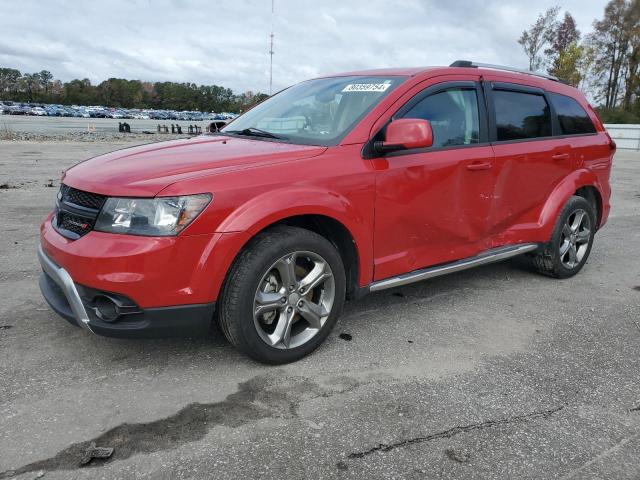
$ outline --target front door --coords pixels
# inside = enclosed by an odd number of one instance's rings
[[[433,128],[434,144],[429,149],[409,150],[392,153],[377,161],[374,247],[375,259],[375,281],[414,270],[474,255],[486,248],[489,215],[494,181],[493,167],[494,157],[493,151],[487,140],[484,101],[477,81],[439,83],[428,88],[411,99],[395,114],[394,118],[419,118],[428,120]]]

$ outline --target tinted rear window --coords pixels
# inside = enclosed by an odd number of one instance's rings
[[[586,111],[580,105],[577,101],[570,97],[559,94],[551,94],[551,100],[556,111],[561,129],[561,134],[566,135],[587,134],[596,132],[595,128]]]
[[[500,90],[494,90],[493,95],[495,108],[497,129],[497,141],[527,139],[551,136],[551,121],[550,110],[543,95]]]

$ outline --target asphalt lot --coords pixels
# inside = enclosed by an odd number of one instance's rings
[[[0,183],[16,188],[0,189],[5,225],[0,247],[0,479],[17,471],[16,478],[77,479],[112,478],[410,478],[640,478],[640,161],[640,153],[618,152],[612,177],[614,210],[608,224],[598,235],[587,266],[577,277],[562,282],[534,274],[518,259],[376,294],[349,304],[335,331],[315,354],[295,364],[275,368],[256,364],[239,354],[221,338],[134,341],[95,337],[71,326],[51,312],[39,294],[36,252],[39,222],[53,205],[60,171],[83,158],[126,145],[109,143],[72,143],[0,142]],[[111,460],[79,466],[84,451],[91,442],[116,448]],[[350,333],[352,341],[342,340],[340,333]]]

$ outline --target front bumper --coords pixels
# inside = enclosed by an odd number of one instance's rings
[[[72,324],[101,335],[124,338],[148,338],[174,336],[200,336],[208,334],[212,321],[215,308],[215,302],[210,303],[145,309],[127,306],[130,310],[115,320],[107,321],[101,318],[93,300],[96,295],[110,295],[109,292],[101,292],[75,283],[69,273],[50,259],[40,246],[38,250],[38,257],[43,270],[39,283],[44,298],[53,310]]]
[[[65,318],[78,326],[91,330],[89,323],[89,318],[75,284],[66,270],[60,267],[47,257],[40,245],[38,248],[38,258],[43,270],[39,284],[46,301],[48,302],[52,309]]]
[[[249,238],[244,232],[180,235],[176,237],[150,237],[114,234],[92,231],[76,240],[66,239],[52,227],[50,213],[41,225],[41,243],[43,251],[52,262],[66,270],[75,283],[103,291],[116,293],[130,298],[134,303],[145,310],[180,305],[207,304],[216,300],[227,272],[237,253]]]

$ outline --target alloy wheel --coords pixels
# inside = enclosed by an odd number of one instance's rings
[[[580,264],[588,249],[592,233],[590,216],[584,210],[579,209],[569,215],[563,227],[559,249],[560,259],[564,267],[568,269],[574,269]]]
[[[263,274],[254,297],[253,314],[255,327],[261,339],[273,348],[290,349],[298,347],[306,343],[317,334],[325,323],[331,312],[335,298],[335,285],[333,273],[328,262],[316,253],[305,251],[296,251],[281,257]]]

